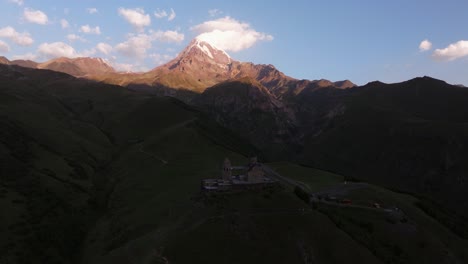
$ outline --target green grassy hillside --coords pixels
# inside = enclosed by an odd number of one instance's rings
[[[305,136],[302,162],[308,165],[330,170],[346,176],[351,179],[367,181],[401,191],[414,193],[428,198],[445,208],[466,216],[468,205],[464,195],[468,186],[467,170],[468,146],[467,130],[468,110],[465,103],[468,98],[468,90],[427,77],[396,84],[373,83],[344,92],[336,91],[328,97],[332,109],[322,122],[319,132],[313,131]]]
[[[282,263],[342,263],[352,261],[357,263],[412,262],[421,254],[425,254],[424,260],[466,262],[466,242],[415,206],[415,198],[397,195],[384,189],[374,189],[348,194],[367,197],[362,199],[385,199],[407,211],[409,224],[388,223],[385,216],[357,211],[352,209],[320,206],[314,209],[298,198],[289,187],[278,187],[256,192],[207,195],[200,193],[200,179],[219,177],[221,161],[228,156],[234,164],[246,164],[249,154],[261,152],[231,131],[222,127],[207,115],[172,98],[158,98],[147,94],[128,91],[122,87],[75,79],[65,74],[0,65],[0,231],[0,263]],[[313,192],[324,191],[344,182],[342,176],[285,162],[269,164],[283,175],[307,184]],[[390,246],[381,241],[389,236]],[[417,233],[403,233],[416,227]],[[389,233],[388,228],[399,232]],[[427,244],[417,244],[426,239]]]

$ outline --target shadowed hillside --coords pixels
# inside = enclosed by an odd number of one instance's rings
[[[329,95],[317,94],[310,94],[318,99],[325,98],[328,102],[317,110],[304,111],[297,115],[303,118],[309,118],[318,113],[330,113],[323,115],[320,131],[313,127],[305,140],[303,161],[308,164],[338,172],[350,178],[372,182],[398,190],[418,194],[429,197],[437,203],[466,215],[468,204],[463,194],[468,186],[467,172],[468,147],[467,135],[468,108],[466,104],[468,97],[468,91],[435,79],[424,77],[397,84],[370,83],[365,86],[346,91],[330,90]]]
[[[62,73],[3,65],[0,69],[0,134],[0,182],[1,186],[0,203],[3,213],[0,222],[3,234],[0,240],[0,263],[7,263],[219,263],[316,263],[342,263],[351,259],[360,263],[384,263],[390,261],[411,263],[421,254],[427,255],[427,263],[466,261],[467,257],[463,250],[467,242],[433,219],[430,213],[417,207],[418,198],[395,194],[384,189],[348,193],[354,200],[381,200],[382,204],[397,205],[408,215],[407,222],[396,222],[381,215],[352,209],[340,210],[332,206],[314,208],[300,200],[288,186],[281,186],[257,192],[205,195],[200,192],[200,179],[220,176],[219,164],[227,156],[236,164],[245,164],[249,154],[260,153],[260,159],[271,154],[252,146],[242,135],[246,130],[225,129],[220,124],[227,127],[231,117],[228,112],[222,112],[223,107],[236,107],[238,102],[257,102],[249,108],[237,110],[239,115],[254,116],[262,113],[274,121],[282,109],[265,88],[251,80],[221,84],[205,91],[205,104],[217,98],[224,99],[216,106],[222,115],[213,117],[214,112],[203,113],[173,98],[163,98],[127,90],[121,87],[77,79]],[[286,176],[303,182],[314,191],[325,191],[329,188],[341,188],[343,176],[287,163],[271,164]],[[249,126],[248,119],[238,121]],[[329,163],[324,159],[322,165],[326,167]],[[275,126],[267,122],[264,127]],[[405,232],[417,228],[418,232]]]

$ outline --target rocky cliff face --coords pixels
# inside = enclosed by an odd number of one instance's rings
[[[247,77],[232,81],[224,82],[207,89],[199,96],[195,99],[194,103],[199,106],[207,112],[222,125],[238,133],[260,149],[264,150],[265,154],[271,158],[278,158],[280,153],[285,156],[297,146],[300,144],[300,135],[296,128],[296,119],[294,113],[273,95],[270,91],[257,81]]]

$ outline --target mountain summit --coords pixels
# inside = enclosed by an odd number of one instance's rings
[[[161,66],[155,68],[150,73],[159,77],[159,81],[164,85],[174,88],[183,88],[201,91],[209,87],[231,78],[230,68],[233,62],[230,56],[223,50],[217,48],[207,42],[195,38],[176,58]]]
[[[337,88],[348,88],[356,86],[349,81],[333,82],[327,81],[327,85],[323,85],[321,81],[298,80],[288,76],[276,69],[273,65],[257,64],[246,62],[240,62],[233,59],[226,52],[203,40],[195,38],[176,58],[161,66],[157,67],[148,73],[151,77],[157,77],[151,79],[166,87],[191,90],[197,92],[201,92],[210,87],[225,81],[248,77],[254,79],[267,88],[276,96],[281,97],[286,93],[297,94],[305,88],[310,86],[317,87],[322,87],[329,86]]]

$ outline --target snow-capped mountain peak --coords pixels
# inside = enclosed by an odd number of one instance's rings
[[[209,58],[220,64],[228,64],[232,62],[232,60],[230,56],[223,50],[216,47],[212,44],[198,38],[195,38],[182,53],[184,55],[194,52],[197,50],[200,51]]]

